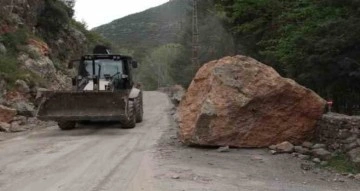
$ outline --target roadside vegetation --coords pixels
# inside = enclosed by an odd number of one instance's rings
[[[293,1],[284,1],[276,0],[272,1],[262,0],[223,0],[216,3],[219,11],[224,13],[223,20],[227,27],[234,35],[237,47],[237,52],[253,56],[261,61],[274,67],[284,76],[291,78],[315,91],[326,99],[333,99],[336,111],[355,115],[359,111],[360,99],[359,93],[360,89],[359,81],[360,77],[360,51],[359,47],[360,37],[360,24],[359,1],[353,0],[346,0],[342,1],[330,0],[313,1],[309,0]]]
[[[78,51],[90,52],[96,44],[110,44],[104,38],[97,34],[88,30],[86,24],[73,20],[74,11],[72,7],[65,5],[61,0],[44,0],[44,7],[36,12],[28,14],[34,17],[30,19],[32,23],[23,23],[13,18],[16,13],[8,10],[9,2],[0,3],[0,25],[11,30],[0,35],[0,43],[4,45],[5,50],[0,57],[0,78],[5,79],[8,85],[7,88],[11,88],[17,79],[25,80],[28,84],[42,84],[46,87],[45,81],[42,77],[24,68],[18,59],[21,53],[26,53],[31,59],[36,60],[40,59],[41,55],[36,51],[26,47],[30,39],[46,43],[52,50],[48,56],[53,62],[56,69],[65,72],[65,65],[72,56],[77,56]],[[75,43],[65,43],[65,46],[58,47],[57,42],[74,41],[74,39],[68,39],[78,35],[81,39],[84,35],[84,43],[79,45]],[[85,46],[87,50],[84,51],[80,46]]]
[[[360,167],[349,161],[345,154],[341,154],[335,157],[334,157],[327,162],[329,162],[327,166],[329,168],[341,173],[349,173],[356,174],[360,173]]]

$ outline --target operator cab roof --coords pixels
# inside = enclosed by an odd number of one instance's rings
[[[104,59],[124,60],[132,60],[132,57],[128,56],[125,56],[117,54],[112,54],[110,48],[106,46],[102,45],[97,45],[93,50],[93,54],[86,55],[82,57],[83,60]]]
[[[82,56],[82,59],[85,60],[92,60],[105,59],[122,60],[132,60],[132,57],[128,56],[125,56],[117,54],[90,54]]]

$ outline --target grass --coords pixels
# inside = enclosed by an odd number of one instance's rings
[[[328,167],[340,173],[349,173],[356,174],[360,173],[360,167],[355,165],[355,164],[350,161],[349,160],[344,154],[341,154],[337,156],[332,158],[332,159],[327,162],[329,162],[327,166]]]
[[[7,54],[5,55],[1,55],[0,58],[0,76],[2,76],[6,81],[8,85],[7,89],[11,89],[14,87],[16,80],[20,79],[26,81],[31,87],[32,83],[33,85],[37,84],[41,86],[45,87],[46,83],[45,79],[44,79],[30,71],[20,68],[17,58],[17,56],[12,54]]]

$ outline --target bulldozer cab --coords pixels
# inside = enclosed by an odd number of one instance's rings
[[[78,76],[73,79],[73,84],[78,91],[105,90],[112,90],[114,91],[127,89],[131,89],[134,85],[132,71],[133,68],[137,68],[137,62],[128,56],[116,55],[86,55],[81,58],[78,67]]]
[[[132,70],[137,67],[137,62],[130,57],[116,54],[109,54],[109,50],[102,46],[97,46],[94,50],[94,54],[82,56],[80,60],[69,63],[69,68],[77,68],[77,76],[72,79],[73,90],[69,91],[61,91],[47,92],[42,99],[37,113],[37,117],[42,120],[50,120],[57,121],[60,128],[65,130],[74,128],[77,122],[86,121],[114,121],[121,122],[125,128],[134,128],[136,123],[141,121],[143,112],[142,105],[142,90],[134,86]]]

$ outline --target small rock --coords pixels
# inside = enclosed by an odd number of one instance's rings
[[[317,149],[324,148],[327,146],[324,144],[316,144],[314,145],[313,145],[312,149]]]
[[[20,132],[20,125],[18,121],[15,121],[11,123],[10,131],[13,132]]]
[[[358,147],[360,146],[358,145],[357,141],[350,143],[344,146],[345,151],[349,151]]]
[[[317,164],[321,163],[321,160],[318,158],[314,158],[312,161]]]
[[[278,144],[275,146],[276,148],[275,150],[280,153],[290,153],[294,151],[294,145],[289,142],[285,141],[285,142]]]
[[[351,136],[352,135],[350,131],[346,129],[344,130],[340,130],[338,136],[339,139],[345,139]]]
[[[174,179],[180,179],[180,176],[178,175],[172,175],[171,178]]]
[[[330,147],[327,147],[331,150],[337,150],[341,147],[339,143],[334,143],[328,146]]]
[[[0,42],[0,54],[6,54],[7,52],[7,50],[3,43]]]
[[[170,139],[176,140],[177,138],[177,136],[171,136]]]
[[[15,108],[19,115],[22,115],[28,117],[33,117],[34,115],[35,110],[33,105],[30,103],[28,103],[24,101],[19,101],[21,102],[17,102],[13,104],[13,108]]]
[[[323,148],[320,148],[312,150],[312,154],[316,157],[317,157],[323,160],[329,160],[331,157],[331,152],[330,152]]]
[[[336,182],[345,182],[345,180],[341,178],[334,178],[333,181]]]
[[[312,163],[302,163],[300,167],[301,167],[302,170],[306,170],[307,171],[311,170],[316,166]]]
[[[360,181],[360,173],[356,175],[355,174],[354,179],[355,179]]]
[[[251,160],[256,161],[261,161],[264,159],[260,156],[253,156],[252,155]]]
[[[27,119],[27,123],[30,124],[38,124],[40,121],[35,117],[31,117]]]
[[[5,132],[9,132],[11,127],[11,125],[7,123],[0,122],[0,131]]]
[[[311,149],[313,145],[313,143],[309,142],[305,142],[301,145],[306,148]]]
[[[25,125],[27,122],[27,118],[24,116],[16,116],[13,121],[18,121],[20,125]]]
[[[26,125],[22,126],[18,123],[20,122],[12,122],[11,125],[10,132],[15,132],[13,133],[26,131],[34,127],[33,125]]]
[[[294,157],[298,157],[299,155],[299,153],[293,152],[291,155]]]
[[[326,161],[321,161],[320,164],[322,166],[327,166],[328,164],[328,162]]]
[[[272,150],[276,150],[276,145],[273,145],[269,146],[269,149]]]
[[[17,80],[15,83],[16,88],[19,92],[27,94],[28,93],[30,93],[30,89],[26,82],[22,80]]]
[[[311,157],[308,155],[307,155],[302,154],[298,155],[298,159],[299,158],[302,160],[309,160]]]
[[[355,175],[351,173],[349,174],[348,174],[347,178],[354,179],[355,179]]]
[[[348,154],[350,158],[350,160],[354,163],[358,165],[360,165],[360,148],[356,148],[348,152]]]
[[[343,141],[341,141],[345,144],[349,144],[357,140],[358,136],[356,135],[354,135],[350,137]]]
[[[0,122],[10,123],[13,120],[17,113],[16,110],[13,109],[2,105],[0,105]]]
[[[270,150],[270,152],[269,150],[270,154],[274,155],[278,153],[274,150]]]
[[[294,148],[295,152],[302,154],[306,154],[306,155],[311,153],[311,151],[307,148],[305,148],[301,146],[295,146]]]
[[[224,146],[226,147],[221,147],[216,150],[219,152],[230,152],[230,150],[229,146]]]
[[[343,176],[348,176],[350,174],[345,172],[340,174]]]

